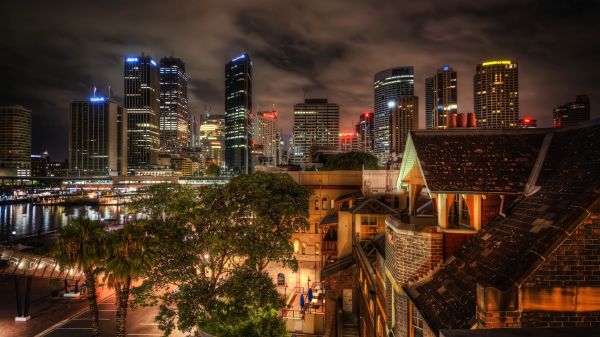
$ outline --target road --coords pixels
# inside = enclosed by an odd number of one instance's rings
[[[127,336],[164,336],[158,327],[158,323],[154,323],[154,317],[158,311],[158,307],[142,307],[135,310],[129,310],[127,316]],[[72,317],[64,324],[50,328],[48,332],[44,334],[39,334],[35,337],[86,337],[90,335],[90,317],[88,312],[83,312]],[[114,295],[110,295],[99,303],[100,327],[103,337],[115,336],[116,326],[116,308]],[[184,336],[181,332],[176,332],[170,335],[174,337]]]

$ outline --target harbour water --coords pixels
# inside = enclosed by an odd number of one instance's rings
[[[81,206],[35,206],[31,203],[20,203],[22,204],[0,205],[0,242],[6,242],[11,234],[13,238],[19,238],[52,232],[67,224],[69,220],[80,215],[84,215],[93,220],[102,220],[122,223],[125,219],[125,207],[112,205],[104,206],[79,205]]]

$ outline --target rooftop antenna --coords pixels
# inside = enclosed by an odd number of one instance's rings
[[[272,111],[275,112],[276,111],[274,102],[272,105]]]
[[[96,90],[97,92],[96,86],[93,86],[93,96],[95,99],[96,95]]]
[[[112,94],[111,87],[112,86],[108,85],[108,98],[110,101]]]

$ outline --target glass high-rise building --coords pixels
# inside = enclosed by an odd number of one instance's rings
[[[511,61],[505,60],[503,61],[489,61],[477,65],[474,77],[474,110],[478,127],[483,128],[510,128],[518,126],[519,114],[519,108],[518,63]]]
[[[386,166],[391,154],[391,113],[394,107],[392,102],[396,101],[399,96],[414,96],[414,69],[411,65],[384,70],[375,74],[374,79],[374,153],[382,166]]]
[[[373,153],[374,139],[374,114],[371,112],[365,112],[360,115],[360,119],[356,126],[356,131],[358,134],[360,145],[360,151],[368,153]]]
[[[31,138],[32,112],[22,106],[5,106],[0,108],[0,175],[11,176],[29,176],[31,173]]]
[[[425,100],[426,104],[425,111],[426,129],[433,129],[446,128],[449,114],[457,114],[457,73],[451,67],[445,66],[437,70],[436,74],[426,79],[426,91]]]
[[[226,168],[235,174],[248,174],[253,172],[251,156],[252,146],[252,63],[249,55],[245,53],[233,59],[225,65],[225,158]]]
[[[339,150],[339,104],[331,103],[326,99],[318,99],[305,99],[305,103],[299,103],[294,105],[293,149],[292,164],[297,165],[310,162],[311,152],[312,147],[331,150]]]
[[[166,152],[177,152],[183,149],[190,147],[191,143],[190,134],[190,117],[188,111],[187,77],[184,63],[181,59],[173,57],[165,57],[160,60],[160,117],[159,121],[160,131],[160,150]]]
[[[69,156],[69,171],[71,175],[80,176],[114,176],[127,174],[127,123],[126,112],[122,106],[111,100],[103,97],[94,96],[88,100],[72,101],[70,109]]]
[[[391,150],[392,157],[399,158],[402,153],[404,152],[408,135],[411,130],[416,130],[418,127],[418,96],[399,96],[394,102],[392,111]]]
[[[149,56],[143,54],[139,56],[130,56],[125,58],[124,67],[124,100],[128,118],[128,157],[127,161],[129,168],[143,168],[157,164],[160,145],[159,125],[160,103],[160,92],[159,65]]]
[[[575,101],[569,102],[563,105],[553,109],[553,127],[565,127],[574,125],[580,122],[590,120],[590,104],[589,97],[585,94],[577,95]]]
[[[225,147],[224,143],[225,125],[225,116],[206,113],[201,119],[200,123],[198,125],[198,134],[197,145],[200,149],[202,154],[200,162],[203,170],[207,168],[209,164],[214,164],[222,168],[225,164],[224,159]]]

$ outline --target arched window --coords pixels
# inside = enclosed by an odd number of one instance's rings
[[[322,210],[327,210],[328,208],[327,198],[322,198]]]
[[[277,276],[277,285],[280,286],[285,286],[285,275],[283,273],[279,273]]]
[[[297,239],[296,238],[293,242],[293,245],[294,253],[299,253],[300,249],[300,241]]]

